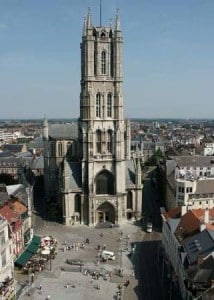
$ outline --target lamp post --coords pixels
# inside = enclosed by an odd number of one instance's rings
[[[52,271],[52,261],[51,252],[51,248],[49,249],[50,251],[49,257],[50,261],[50,271]]]

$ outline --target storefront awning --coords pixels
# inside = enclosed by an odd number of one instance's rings
[[[32,241],[32,243],[37,244],[39,245],[41,240],[41,237],[37,236],[33,236]]]
[[[26,249],[21,255],[15,262],[15,265],[18,266],[25,266],[27,262],[33,255],[37,253],[40,243],[41,237],[37,236],[33,236],[31,243],[30,243]]]
[[[27,262],[33,255],[33,253],[26,251],[24,251],[19,258],[15,261],[15,265],[17,266],[21,266],[21,267],[25,266]]]

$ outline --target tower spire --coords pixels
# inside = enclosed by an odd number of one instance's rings
[[[91,13],[90,7],[88,7],[88,12],[86,20],[86,29],[92,29]]]
[[[120,18],[119,10],[118,8],[116,14],[115,29],[117,31],[121,31]]]

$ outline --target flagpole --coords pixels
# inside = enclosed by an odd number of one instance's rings
[[[102,0],[100,0],[100,28],[102,25]]]

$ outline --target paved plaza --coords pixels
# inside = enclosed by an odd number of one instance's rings
[[[117,228],[109,228],[97,229],[84,226],[74,227],[76,226],[68,227],[53,223],[49,223],[34,234],[41,236],[51,235],[58,240],[58,252],[54,260],[47,262],[44,270],[36,274],[34,282],[32,286],[26,287],[19,299],[23,300],[28,299],[36,300],[43,299],[53,299],[57,300],[70,299],[117,299],[118,286],[124,284],[128,279],[130,283],[128,287],[123,286],[121,299],[137,299],[133,290],[137,283],[133,275],[133,267],[129,254],[132,248],[131,242],[135,240],[136,235],[140,236],[144,234],[139,227],[135,226],[132,222],[127,222]],[[116,260],[105,262],[98,261],[98,246],[116,254]],[[81,259],[84,264],[81,270],[79,266],[72,266],[66,263],[66,259]],[[65,251],[65,241],[67,246],[78,245],[78,246],[70,250]],[[93,279],[91,273],[100,273],[99,279]],[[118,271],[122,269],[123,276],[119,276]],[[85,249],[80,248],[81,243],[84,243]],[[85,275],[85,270],[89,270],[89,274]],[[89,240],[89,244],[85,243],[87,237]],[[27,276],[21,280],[28,280]],[[41,285],[41,291],[37,288]],[[20,284],[24,283],[19,280]]]

